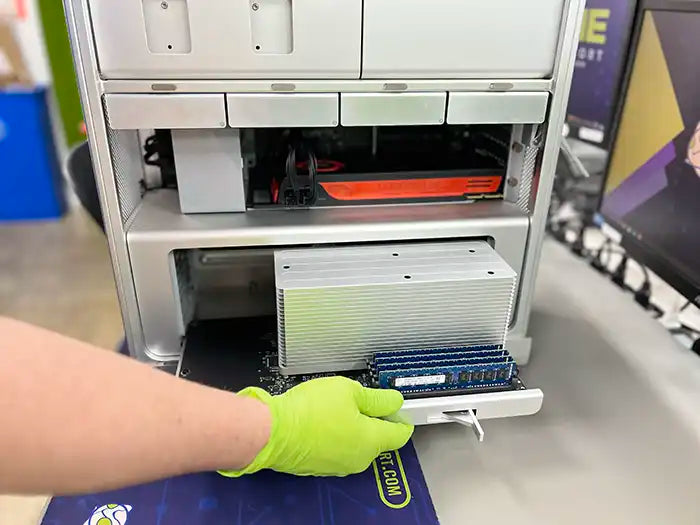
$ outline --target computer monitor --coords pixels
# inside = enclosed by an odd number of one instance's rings
[[[623,76],[632,31],[637,0],[587,0],[580,36],[566,120],[569,136],[606,148],[609,143],[611,126],[618,103],[620,86]]]
[[[645,0],[638,15],[630,63],[626,76],[620,113],[607,169],[607,177],[599,209],[602,220],[621,236],[622,246],[636,259],[650,268],[694,303],[700,306],[700,55],[700,1]]]

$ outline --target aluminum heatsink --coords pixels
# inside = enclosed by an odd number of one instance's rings
[[[514,297],[516,273],[486,241],[447,241],[435,243],[394,244],[279,250],[275,252],[275,272],[277,295],[278,344],[280,370],[285,374],[311,373],[365,368],[375,352],[498,344],[504,345]]]

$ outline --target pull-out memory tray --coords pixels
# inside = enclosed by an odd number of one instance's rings
[[[190,325],[178,369],[178,376],[210,386],[234,392],[249,386],[259,386],[275,394],[280,394],[302,381],[329,374],[286,376],[280,374],[277,362],[275,317],[256,317],[196,322]],[[530,415],[540,411],[544,395],[540,389],[528,389],[520,380],[516,380],[510,388],[484,389],[467,394],[451,395],[444,393],[406,399],[400,415],[417,425],[450,422],[449,413],[472,410],[482,419]],[[342,373],[368,386],[373,384],[368,371],[356,370]]]

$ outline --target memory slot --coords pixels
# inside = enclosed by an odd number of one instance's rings
[[[503,350],[501,345],[475,345],[477,346],[457,347],[433,348],[390,351],[377,352],[374,356],[375,359],[387,358],[391,357],[412,356],[426,354],[451,353],[479,351]]]
[[[391,356],[377,357],[370,363],[373,365],[384,365],[392,363],[405,363],[418,361],[437,360],[446,360],[468,358],[483,358],[508,356],[507,350],[501,350],[473,351],[463,351],[444,353],[435,353],[429,352],[406,356]]]
[[[386,370],[376,369],[376,380],[379,388],[392,388],[400,390],[412,390],[416,388],[429,388],[433,389],[446,388],[456,388],[504,384],[510,383],[516,373],[517,367],[512,359],[491,363],[469,364],[461,364],[449,366],[411,367]]]
[[[477,357],[464,357],[452,359],[424,359],[422,358],[411,361],[402,362],[374,363],[370,368],[377,371],[386,371],[400,369],[440,368],[445,367],[470,365],[508,363],[513,362],[512,356],[507,355],[498,355],[500,356]]]
[[[492,382],[488,383],[484,382],[479,384],[467,384],[463,385],[453,384],[436,386],[432,385],[409,387],[394,388],[402,393],[406,399],[411,399],[429,396],[461,394],[469,394],[473,392],[480,393],[491,391],[500,391],[510,389],[511,383],[505,382]]]

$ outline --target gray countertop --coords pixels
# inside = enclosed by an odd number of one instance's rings
[[[534,340],[531,363],[521,372],[528,386],[544,390],[544,408],[535,416],[483,421],[486,439],[479,445],[470,430],[454,423],[417,428],[414,440],[442,524],[490,523],[547,524],[571,523],[700,524],[700,358],[679,346],[669,334],[628,296],[559,245],[549,242],[545,244],[530,332]]]

